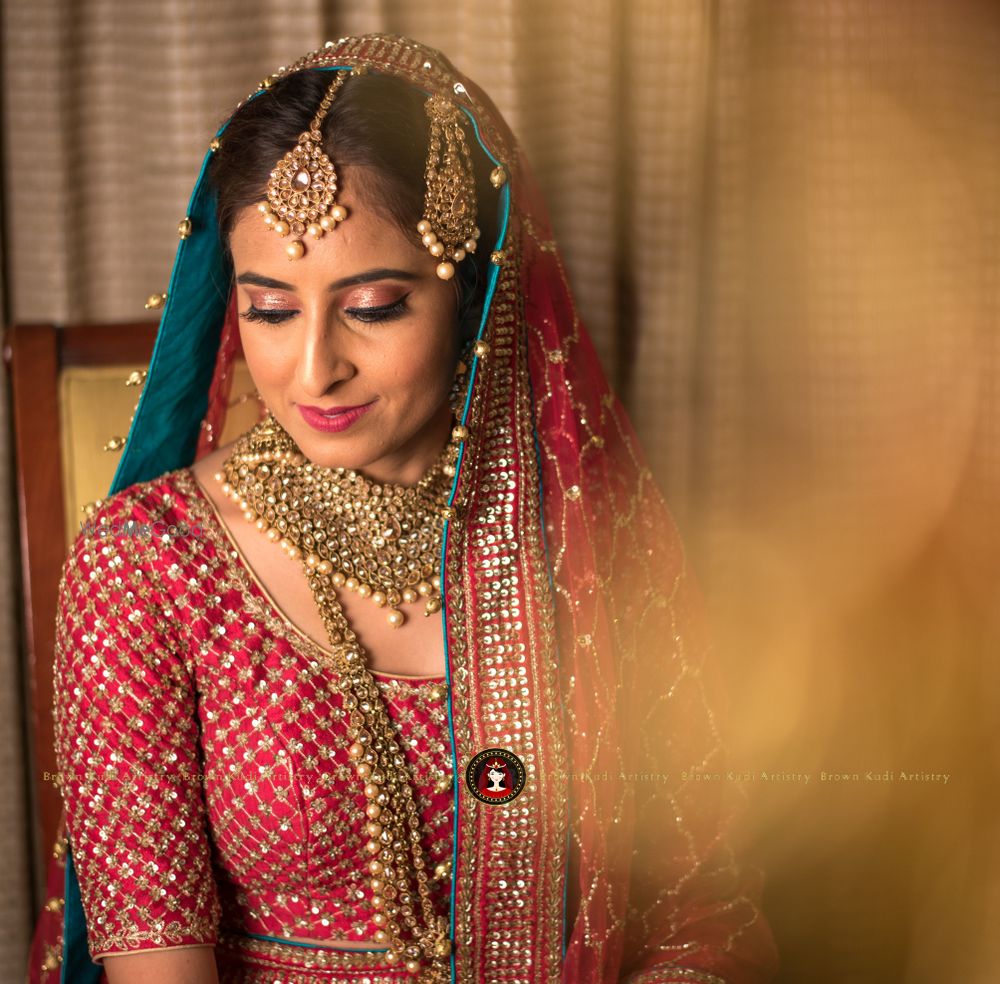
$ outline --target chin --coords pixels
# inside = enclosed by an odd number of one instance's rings
[[[293,435],[300,449],[309,461],[320,467],[333,468],[344,468],[357,471],[364,471],[365,467],[379,457],[376,450],[365,446],[366,442],[359,442],[348,440],[338,440],[340,435],[325,436],[309,434],[301,441]]]

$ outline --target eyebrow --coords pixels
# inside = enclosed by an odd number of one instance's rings
[[[420,278],[415,272],[389,268],[380,268],[370,270],[334,281],[328,286],[328,290],[332,292],[343,288],[385,279],[398,279],[408,281],[414,281]],[[245,285],[251,285],[280,290],[295,291],[294,285],[256,273],[248,271],[240,275],[237,279],[237,283]]]

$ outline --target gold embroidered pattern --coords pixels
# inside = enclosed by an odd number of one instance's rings
[[[56,707],[67,810],[92,955],[174,944],[216,943],[219,926],[279,937],[371,940],[360,831],[366,800],[342,751],[343,715],[325,651],[276,612],[235,550],[189,471],[183,468],[150,482],[137,484],[105,500],[96,518],[110,527],[130,518],[159,530],[185,523],[202,534],[78,538],[63,573]],[[432,866],[446,864],[451,858],[451,759],[443,678],[397,678],[380,675],[376,679],[416,780],[417,800]],[[448,912],[451,874],[441,874],[431,884],[435,907]],[[110,765],[134,781],[109,781]]]

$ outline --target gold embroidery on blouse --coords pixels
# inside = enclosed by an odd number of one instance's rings
[[[73,841],[92,955],[172,945],[215,944],[221,912],[229,920],[267,920],[310,902],[309,854],[336,840],[320,870],[343,897],[322,899],[323,912],[289,920],[279,933],[320,939],[335,919],[345,921],[360,938],[370,938],[367,906],[361,906],[363,845],[356,841],[364,798],[330,796],[334,787],[354,789],[355,775],[323,738],[344,715],[319,648],[252,593],[251,581],[198,498],[188,471],[181,469],[112,496],[101,510],[104,520],[145,508],[151,523],[171,514],[173,495],[156,495],[162,482],[176,488],[217,549],[208,553],[194,536],[148,541],[126,536],[79,545],[64,569],[61,597],[70,628],[60,622],[61,692],[56,703],[63,773],[73,779],[64,792],[74,805]],[[379,690],[395,709],[393,719],[414,754],[422,821],[436,858],[451,854],[451,800],[428,816],[431,789],[452,776],[444,687],[441,678],[392,678],[378,678]],[[139,737],[158,740],[156,752],[145,757],[162,795],[100,787],[95,777],[79,782],[80,763],[93,757],[86,740],[119,719],[113,742],[123,756],[142,760]],[[107,848],[88,808],[96,801],[136,840],[136,851],[163,842],[169,861],[148,872],[138,860],[116,864],[127,847]],[[102,682],[100,666],[119,669],[110,678],[139,686],[144,668],[162,671],[151,693],[115,693]],[[82,719],[74,683],[85,680],[106,702],[107,710]],[[129,897],[148,889],[172,911],[167,917]],[[446,909],[450,880],[441,877],[432,885],[436,904]],[[99,599],[110,615],[97,621],[93,598]],[[213,870],[209,860],[209,840],[222,867]],[[418,711],[429,715],[426,725],[417,726]],[[140,709],[130,715],[132,695]],[[152,721],[154,706],[165,712]],[[95,648],[103,660],[90,661]]]

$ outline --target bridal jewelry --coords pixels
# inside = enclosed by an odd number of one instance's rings
[[[441,609],[439,565],[443,519],[458,452],[457,441],[465,438],[464,428],[454,428],[451,441],[425,476],[413,488],[376,483],[349,469],[320,467],[308,461],[271,413],[239,440],[217,476],[224,492],[239,503],[245,517],[294,558],[301,556],[313,584],[328,581],[331,589],[348,589],[385,610],[389,624],[400,628],[407,619],[398,606],[424,600],[424,615],[433,615]]]
[[[435,95],[427,99],[426,112],[430,120],[428,155],[425,167],[425,201],[423,217],[416,227],[423,244],[434,257],[440,260],[435,272],[442,280],[454,277],[456,263],[475,251],[481,230],[475,225],[477,203],[473,167],[463,127],[461,110],[443,97]]]
[[[384,606],[425,597],[425,614],[440,610],[440,583],[432,572],[440,552],[444,507],[449,481],[444,468],[454,471],[459,429],[425,477],[414,488],[377,484],[350,470],[319,467],[308,461],[271,413],[239,439],[216,477],[225,492],[240,501],[245,516],[293,556],[301,559],[331,643],[334,666],[347,717],[348,755],[365,790],[365,841],[377,943],[387,945],[386,962],[401,965],[427,984],[446,984],[450,979],[448,919],[435,913],[429,882],[449,874],[445,864],[431,872],[421,841],[421,819],[407,762],[378,688],[337,596],[338,587],[348,587]]]
[[[338,179],[334,165],[322,148],[321,126],[337,93],[349,73],[337,71],[309,128],[300,135],[296,146],[286,154],[271,173],[267,186],[267,201],[257,206],[265,223],[281,237],[293,235],[286,248],[289,260],[301,258],[304,254],[303,233],[317,240],[347,217],[347,210],[336,202]]]
[[[476,225],[477,200],[473,165],[463,126],[463,111],[440,95],[429,96],[425,107],[429,122],[428,152],[425,167],[424,213],[416,228],[422,243],[437,261],[437,277],[447,280],[455,276],[455,264],[475,252],[481,232]],[[305,253],[304,235],[318,240],[347,217],[347,209],[336,202],[338,179],[335,166],[324,151],[321,126],[339,89],[349,75],[366,73],[363,67],[336,73],[308,129],[299,135],[296,146],[285,154],[272,171],[267,184],[267,200],[257,205],[265,223],[281,237],[293,236],[285,247],[289,260],[300,259]],[[496,176],[499,169],[495,169],[490,179],[498,187]]]

